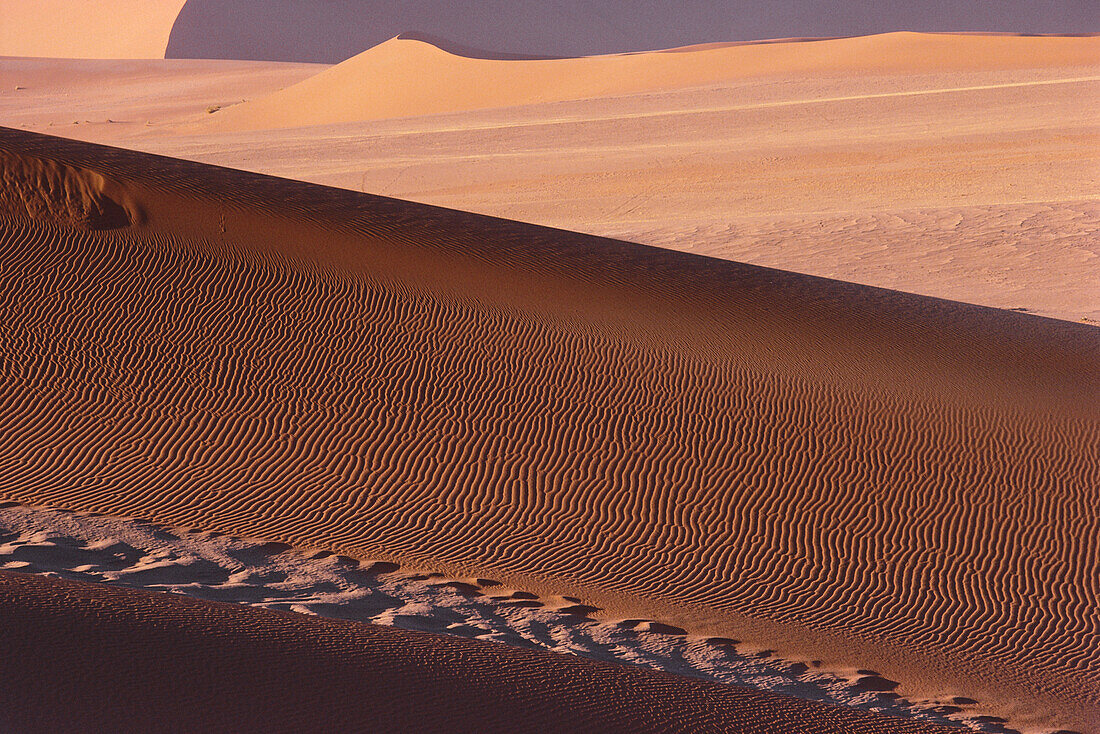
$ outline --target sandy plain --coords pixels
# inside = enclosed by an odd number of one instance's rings
[[[994,732],[1094,731],[1100,696],[1096,563],[1099,336],[1087,321],[1100,318],[1096,136],[1097,38],[895,34],[833,41],[715,46],[590,59],[468,59],[400,37],[335,66],[230,61],[2,59],[0,118],[6,126],[228,166],[233,170],[2,130],[3,173],[3,495],[1,556],[7,568],[394,625],[473,638],[469,671],[499,697],[494,640],[764,689],[764,703],[732,703],[690,679],[677,679],[696,729],[774,720],[771,732],[815,726],[913,727],[883,714]],[[5,608],[27,620],[49,607],[59,618],[26,628],[49,640],[53,623],[87,636],[89,651],[131,644],[80,611],[85,603],[111,609],[131,633],[212,617],[206,638],[255,628],[265,655],[285,655],[311,640],[343,635],[342,666],[368,648],[323,621],[150,602],[154,596],[5,577]],[[587,726],[627,726],[675,712],[646,692],[613,722],[590,717],[613,688],[583,685],[564,698]],[[556,657],[520,662],[537,689],[568,678]],[[452,682],[453,643],[426,636],[426,659]],[[344,554],[347,569],[303,553],[295,567],[274,542]],[[386,664],[409,669],[393,630],[379,654]],[[515,219],[634,240],[662,249],[518,223]],[[506,217],[501,220],[369,195],[354,190]],[[343,191],[248,174],[246,169],[341,187]],[[178,525],[234,536],[184,539]],[[17,664],[57,673],[25,649]],[[843,710],[806,708],[805,698],[845,705]],[[307,673],[283,662],[289,681]]]

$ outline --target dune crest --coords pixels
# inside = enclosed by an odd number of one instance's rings
[[[6,328],[0,336],[2,496],[21,502],[135,517],[287,542],[508,581],[551,593],[574,587],[625,618],[663,619],[684,629],[782,628],[807,649],[862,650],[891,681],[967,679],[1016,716],[1081,723],[1100,703],[1095,564],[1100,515],[1091,495],[1098,483],[1100,336],[1090,327],[844,283],[12,130],[1,130],[5,154],[90,170],[124,185],[146,216],[139,226],[92,232],[20,215],[4,217],[0,282]]]
[[[892,33],[878,36],[764,44],[720,44],[694,49],[575,58],[511,61],[453,55],[431,44],[408,37],[395,37],[309,79],[260,99],[225,109],[209,121],[210,130],[249,130],[292,127],[441,114],[529,104],[617,96],[698,87],[739,79],[803,73],[821,75],[840,73],[851,75],[908,72],[924,74],[952,71],[1025,68],[1038,62],[1059,66],[1087,65],[1095,61],[1100,37],[1025,38],[1017,36]]]

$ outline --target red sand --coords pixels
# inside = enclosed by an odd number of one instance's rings
[[[1083,726],[1100,703],[1095,575],[1098,472],[1100,337],[1089,327],[881,290],[3,129],[2,361],[0,495],[23,502],[141,517],[528,583],[549,592],[579,589],[599,606],[713,633],[746,627],[823,654],[854,657],[910,687],[950,685],[976,691],[1020,720]]]

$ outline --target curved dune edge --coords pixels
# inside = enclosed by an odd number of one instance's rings
[[[22,502],[140,517],[502,579],[529,579],[533,589],[581,588],[600,606],[633,614],[650,604],[677,626],[719,631],[757,623],[808,648],[866,649],[883,675],[905,681],[977,680],[1015,716],[1084,721],[1100,699],[1092,564],[1099,521],[1089,493],[1095,485],[1097,333],[1088,327],[813,278],[43,136],[2,131],[0,148],[10,154],[99,172],[141,206],[145,222],[109,231],[81,231],[21,214],[6,221],[0,272],[5,310],[1,494]]]
[[[805,732],[809,734],[875,732],[946,732],[954,729],[884,717],[751,690],[554,654],[371,625],[275,612],[163,594],[0,572],[0,641],[6,654],[0,657],[4,680],[20,684],[0,686],[0,723],[15,730],[42,732],[103,731],[127,732],[192,731],[279,732],[378,729],[432,732],[501,731]]]
[[[908,73],[925,75],[951,71],[1028,68],[1045,65],[1072,67],[1093,65],[1100,49],[1100,37],[1034,37],[998,35],[892,33],[873,36],[760,44],[718,44],[653,52],[573,58],[513,61],[458,56],[415,38],[396,37],[286,89],[220,111],[200,128],[227,131],[284,128],[441,114],[542,103],[657,92],[774,75]]]
[[[989,713],[980,701],[959,694],[934,700],[909,700],[909,690],[862,665],[834,671],[819,660],[792,660],[751,640],[693,636],[678,627],[649,619],[622,619],[571,596],[545,596],[489,578],[456,578],[431,569],[412,569],[392,563],[355,559],[321,550],[297,549],[283,543],[233,537],[191,528],[172,528],[143,521],[1,503],[0,508],[0,569],[191,596],[203,599],[444,634],[621,663],[891,716],[988,731],[981,718]]]

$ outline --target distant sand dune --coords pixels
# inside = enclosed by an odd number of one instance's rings
[[[803,644],[841,634],[850,646],[885,646],[883,675],[969,675],[1011,702],[1028,701],[1021,714],[1080,726],[1100,704],[1100,647],[1095,566],[1100,519],[1093,494],[1100,481],[1100,339],[1091,327],[880,290],[4,129],[5,186],[1,279],[0,494],[22,502],[140,517],[507,580],[526,579],[540,589],[582,588],[600,607],[678,609],[677,626],[732,626],[755,618],[797,629]],[[102,178],[101,195],[142,211],[141,222],[108,229],[75,226],[67,194],[52,208],[29,204],[59,174],[66,183],[46,191],[71,192],[92,173]]]
[[[170,58],[236,58],[337,63],[401,33],[418,32],[489,53],[576,56],[640,51],[704,43],[780,38],[853,36],[896,31],[1001,31],[1031,33],[1067,33],[1100,32],[1100,11],[1086,0],[1049,0],[1041,5],[1020,0],[1003,0],[995,4],[975,2],[929,4],[866,0],[770,0],[764,13],[756,4],[695,0],[683,3],[666,0],[548,0],[493,3],[458,0],[443,4],[430,0],[404,0],[399,4],[376,0],[331,0],[323,4],[288,0],[189,0],[181,11],[167,48]]]
[[[187,0],[4,0],[0,5],[0,56],[16,56],[103,59],[144,59],[164,57],[172,30]]]
[[[1092,37],[1027,38],[1019,36],[892,33],[877,36],[768,44],[719,44],[673,53],[626,54],[583,58],[533,60],[524,62],[457,56],[416,38],[394,38],[291,87],[223,111],[209,122],[218,130],[265,129],[420,116],[532,104],[667,91],[755,77],[839,74],[896,73],[927,74],[976,70],[1027,68],[1041,58],[1043,65],[1074,67],[1095,63],[1100,42]],[[812,99],[813,105],[832,100]]]
[[[656,0],[527,0],[499,3],[470,0],[404,0],[398,3],[378,0],[98,0],[5,0],[0,5],[0,56],[36,56],[74,58],[161,58],[228,59],[337,63],[402,33],[415,33],[448,40],[449,44],[491,56],[577,56],[641,51],[706,43],[783,38],[841,37],[900,31],[981,31],[1031,33],[1100,33],[1100,11],[1092,0],[1048,0],[1040,4],[1023,0],[1003,0],[999,2],[909,3],[898,0],[771,0],[765,13],[752,3]]]

